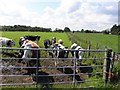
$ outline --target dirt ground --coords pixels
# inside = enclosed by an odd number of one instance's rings
[[[2,72],[2,75],[24,75],[22,76],[6,76],[2,77],[2,83],[6,84],[21,83],[36,83],[36,82],[41,84],[46,83],[51,84],[49,83],[53,84],[57,82],[73,82],[73,76],[71,75],[67,75],[69,74],[73,74],[74,72],[72,68],[68,67],[67,66],[71,66],[74,64],[71,61],[71,60],[62,61],[62,59],[58,65],[59,66],[66,66],[63,70],[63,68],[47,68],[50,67],[55,67],[54,60],[41,60],[40,63],[42,68],[38,70],[38,75],[45,75],[47,76],[42,76],[36,77],[36,73],[32,74],[28,73],[26,69],[22,68],[25,67],[26,67],[26,63],[23,62],[19,63],[18,62],[17,58],[16,60],[6,60],[8,61],[4,60],[2,61],[3,65],[7,66],[8,67],[22,67],[20,68],[3,68],[1,72]],[[82,81],[87,79],[88,77],[88,75],[86,74],[84,74],[85,72],[84,73],[77,73],[76,77],[75,75],[75,80],[78,81]],[[15,58],[19,55],[18,54],[17,52],[12,53],[8,53],[2,52],[3,56],[4,57]],[[55,74],[59,75],[62,74],[60,75],[65,74],[62,76],[51,76],[53,75],[57,75]],[[82,69],[84,70],[85,69],[81,68]],[[88,72],[88,70],[85,71]]]

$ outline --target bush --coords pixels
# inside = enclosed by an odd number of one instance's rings
[[[120,84],[120,61],[119,63],[118,61],[114,63],[113,70],[113,76],[111,80],[112,83],[118,85],[119,82]],[[119,84],[119,86],[120,86],[120,85]]]

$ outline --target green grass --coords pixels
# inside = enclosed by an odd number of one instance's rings
[[[116,35],[109,35],[94,33],[69,33],[70,35],[68,36],[73,36],[76,40],[78,43],[79,44],[84,48],[87,49],[88,47],[89,42],[91,45],[91,49],[100,49],[111,48],[114,52],[118,52],[118,36]]]
[[[109,35],[101,34],[85,33],[70,33],[70,35],[74,37],[71,38],[75,38],[77,40],[78,44],[80,44],[83,48],[87,49],[88,45],[89,42],[91,45],[91,49],[97,49],[95,48],[101,49],[105,49],[107,46],[107,48],[111,48],[114,50],[112,51],[118,52],[118,36],[116,35]],[[39,35],[41,38],[39,42],[40,47],[43,47],[43,40],[46,39],[52,39],[52,37],[56,37],[58,39],[56,40],[62,39],[64,41],[64,45],[68,47],[70,47],[72,43],[71,42],[66,34],[67,33],[59,33],[51,32],[53,33],[49,32],[2,32],[2,36],[5,37],[11,38],[11,39],[15,40],[16,47],[19,47],[19,38],[26,35]],[[75,42],[75,40],[72,41]]]
[[[69,39],[67,35],[65,34],[67,33],[57,33],[53,32],[55,33],[47,32],[2,32],[2,36],[5,37],[7,37],[13,39],[15,41],[16,47],[19,47],[19,41],[20,37],[27,35],[39,35],[41,37],[39,41],[39,46],[41,47],[45,46],[43,44],[43,40],[48,39],[50,39],[51,41],[52,37],[56,37],[57,41],[60,39],[62,39],[64,41],[64,45],[67,47],[70,47],[71,43],[71,41],[69,41]]]
[[[75,86],[71,84],[71,85],[64,84],[58,85],[53,85],[52,87],[50,86],[47,87],[45,86],[38,85],[37,89],[38,87],[38,90],[85,90],[83,89],[88,90],[114,90],[112,89],[119,90],[120,88],[120,84],[119,86],[120,82],[117,87],[117,85],[108,84],[104,84],[104,82],[100,81],[102,82],[89,82],[81,84],[78,84]],[[30,85],[32,86],[5,86],[1,87],[1,90],[36,90],[36,86],[34,85]],[[86,87],[87,86],[89,87]]]

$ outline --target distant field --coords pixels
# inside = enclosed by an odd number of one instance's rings
[[[64,41],[64,45],[67,47],[70,47],[71,43],[69,40],[68,35],[67,37],[66,33],[57,33],[53,32],[55,33],[47,32],[2,32],[2,36],[5,37],[11,38],[11,39],[15,40],[15,42],[16,46],[14,47],[19,47],[19,39],[21,36],[30,35],[39,35],[41,37],[39,41],[39,46],[42,47],[43,47],[43,40],[46,39],[50,39],[51,41],[52,37],[56,37],[58,42],[59,39],[62,39]]]
[[[116,35],[110,35],[100,34],[86,33],[68,33],[69,37],[73,38],[74,37],[73,41],[77,41],[78,45],[79,43],[83,48],[87,49],[89,42],[91,45],[91,49],[105,49],[107,46],[107,48],[111,48],[113,51],[118,52],[118,46],[119,48],[118,43],[118,36]]]
[[[19,47],[19,39],[21,36],[30,35],[39,35],[41,38],[39,42],[39,46],[42,47],[43,47],[43,40],[46,39],[52,39],[52,37],[56,37],[58,39],[56,40],[62,39],[64,41],[64,45],[70,48],[71,44],[74,43],[75,41],[76,40],[79,45],[80,45],[85,49],[87,49],[88,45],[89,42],[91,45],[91,49],[97,49],[95,48],[101,49],[105,49],[107,46],[107,48],[111,48],[114,50],[112,51],[118,52],[118,36],[116,35],[109,35],[101,34],[85,33],[67,33],[69,34],[64,33],[46,32],[2,32],[2,36],[4,37],[13,38],[11,39],[15,40],[16,47]],[[72,39],[73,40],[68,39],[71,37]],[[71,42],[72,40],[72,43]]]

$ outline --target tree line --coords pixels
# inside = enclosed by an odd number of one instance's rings
[[[33,27],[24,25],[16,25],[12,26],[1,26],[0,31],[25,31],[38,32],[52,32],[52,31],[52,29],[50,28],[37,27]],[[53,31],[54,32],[71,32],[69,28],[67,27],[65,27],[64,30],[57,28],[54,30]]]
[[[23,25],[16,25],[12,26],[1,26],[2,28],[1,27],[0,31],[25,31],[38,32],[51,32],[53,30],[51,28],[47,28],[39,27],[34,27]]]
[[[1,26],[2,28],[1,27],[0,31],[24,31],[39,32],[73,32],[74,34],[74,32],[89,33],[102,33],[107,34],[120,35],[120,25],[117,26],[116,24],[112,26],[112,28],[101,31],[91,30],[85,30],[83,29],[75,31],[71,31],[69,27],[65,27],[64,29],[55,28],[57,29],[53,30],[50,28],[36,27],[38,26],[34,27],[24,25],[20,25],[8,26]]]

